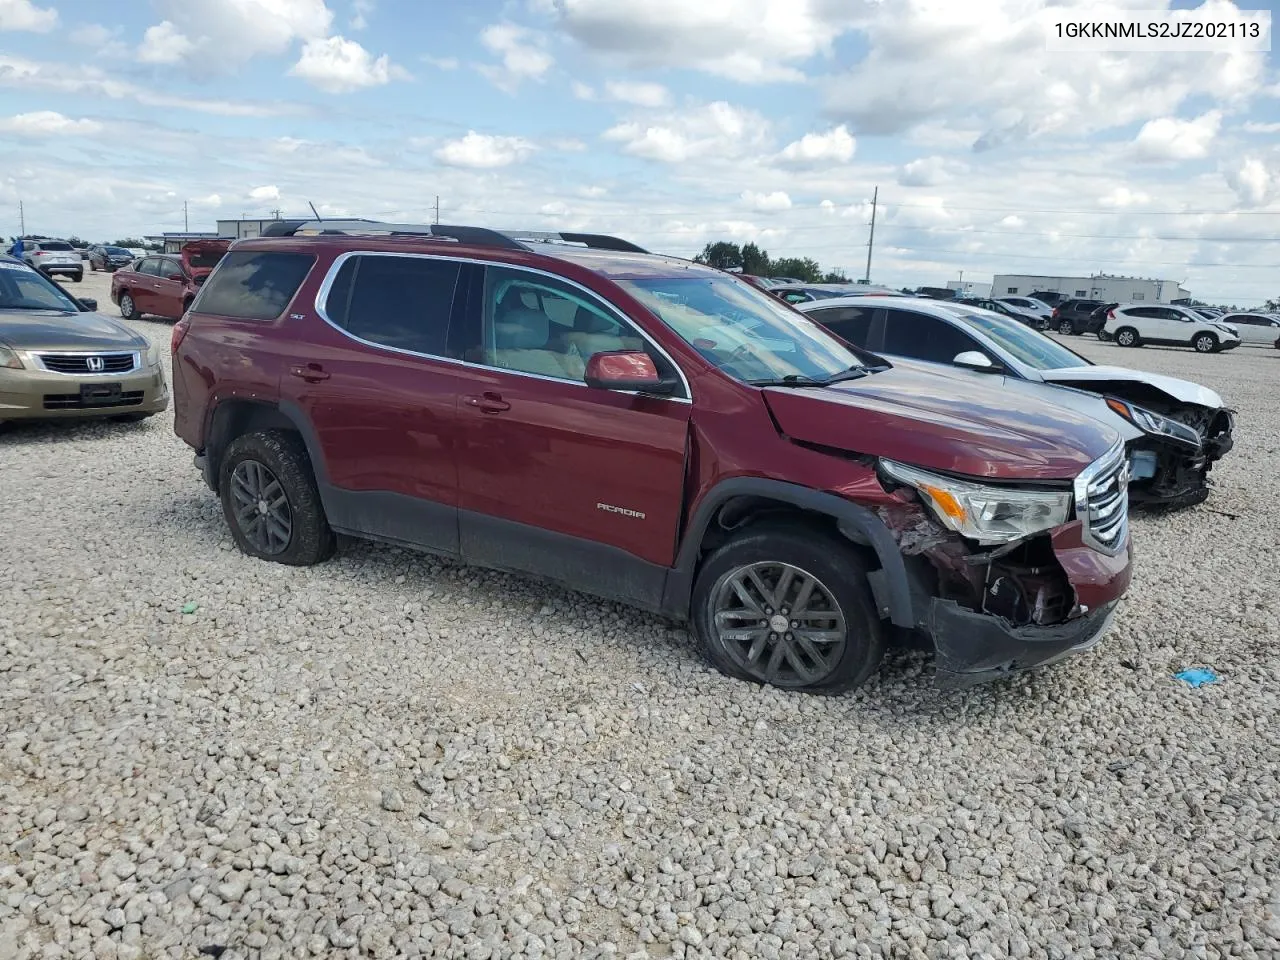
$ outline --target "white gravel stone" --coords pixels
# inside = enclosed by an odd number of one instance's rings
[[[515,577],[360,543],[313,570],[281,567],[240,556],[166,414],[140,425],[58,424],[0,430],[0,488],[7,494],[0,548],[0,958],[187,958],[216,945],[232,957],[994,957],[1262,957],[1278,955],[1280,620],[1280,352],[1244,349],[1219,357],[1150,348],[1130,351],[1069,337],[1088,356],[1200,380],[1240,410],[1236,449],[1216,468],[1209,503],[1181,514],[1135,518],[1136,578],[1111,636],[1093,652],[1012,682],[960,694],[937,693],[921,657],[895,653],[864,689],[843,698],[807,698],[727,680],[702,665],[683,630],[635,611]],[[1170,677],[1186,666],[1213,667],[1221,682],[1194,691]],[[82,292],[107,304],[104,278],[87,274]],[[137,327],[166,344],[171,326],[144,322]]]

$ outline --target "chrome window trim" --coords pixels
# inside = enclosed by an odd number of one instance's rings
[[[51,374],[72,377],[90,377],[123,376],[135,373],[141,369],[141,351],[133,350],[58,351],[54,350],[42,350],[40,351],[31,351],[27,354],[36,364],[39,370]],[[134,363],[129,370],[119,371],[84,372],[72,373],[51,369],[44,364],[44,357],[87,357],[105,355],[129,355]]]
[[[617,393],[643,396],[677,403],[692,404],[692,390],[684,372],[667,351],[646,332],[638,327],[618,308],[593,291],[574,281],[549,271],[527,266],[467,257],[414,252],[353,250],[344,253],[335,258],[317,291],[314,303],[315,312],[325,323],[348,339],[366,346],[397,354],[470,368],[508,374],[591,389],[585,382],[478,363],[386,345],[354,335],[332,320],[325,309],[325,303],[338,273],[347,260],[356,256],[379,256],[434,260],[489,267],[501,267],[546,277],[563,283],[579,291],[628,328],[634,330],[651,346],[666,359],[677,372],[686,396],[673,397],[645,394],[639,391],[609,391]]]

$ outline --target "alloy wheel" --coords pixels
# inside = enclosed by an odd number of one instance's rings
[[[1069,335],[1074,331],[1070,321],[1062,321],[1059,326],[1059,333],[1063,335]]]
[[[1196,351],[1204,353],[1212,352],[1216,344],[1214,339],[1206,334],[1196,339],[1195,346]]]
[[[246,459],[237,464],[231,476],[231,490],[236,521],[243,536],[258,550],[265,555],[276,555],[287,549],[292,537],[292,514],[285,491],[277,478],[268,467],[256,460]]]
[[[130,295],[124,293],[120,300],[120,307],[122,315],[126,317],[132,316],[134,312],[134,303]]]
[[[782,687],[817,685],[837,669],[845,650],[847,639],[846,619],[832,593],[814,575],[789,564],[768,561],[739,566],[722,575],[712,593],[713,630],[724,651],[738,667],[759,681]]]
[[[1127,347],[1132,346],[1135,342],[1136,338],[1133,332],[1128,330],[1126,330],[1119,333],[1116,338],[1118,344]]]

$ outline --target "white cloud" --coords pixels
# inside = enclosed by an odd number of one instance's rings
[[[759,150],[767,137],[768,122],[759,114],[733,106],[723,101],[718,102],[657,118],[652,122],[645,123],[630,121],[617,124],[602,135],[605,140],[621,143],[624,152],[641,157],[668,163],[680,163],[690,159],[705,157],[729,158],[740,155],[749,147]]]
[[[608,192],[607,188],[597,185],[589,185],[578,188],[578,195],[592,199],[599,198],[605,196]]]
[[[559,217],[564,217],[570,215],[570,209],[566,204],[561,201],[553,201],[542,205],[539,209],[539,213],[544,216]]]
[[[907,186],[935,186],[952,179],[948,171],[949,163],[945,158],[938,156],[930,156],[911,161],[904,165],[898,173],[897,180],[900,185]]]
[[[576,99],[587,101],[592,101],[596,99],[596,92],[592,86],[578,81],[571,82],[571,92]]]
[[[762,212],[777,212],[791,209],[792,202],[788,194],[782,191],[776,191],[766,194],[748,190],[741,193],[740,198],[743,204],[754,210]]]
[[[507,92],[513,92],[525,81],[541,81],[554,64],[554,59],[545,49],[546,39],[542,34],[508,22],[489,25],[481,32],[480,39],[485,48],[501,58],[501,65],[481,65],[479,70],[498,87]]]
[[[430,65],[442,70],[449,71],[456,70],[460,65],[458,59],[453,57],[438,57],[427,55],[423,55],[422,60]]]
[[[173,64],[182,61],[193,48],[194,44],[169,21],[164,21],[159,24],[148,28],[137,51],[137,57],[141,62],[156,64]]]
[[[865,34],[870,52],[849,70],[823,79],[826,111],[834,118],[848,122],[855,134],[896,134],[925,124],[971,131],[978,117],[983,119],[974,147],[989,150],[1032,139],[1067,133],[1075,137],[1175,113],[1180,105],[1201,96],[1241,105],[1260,90],[1266,78],[1266,53],[1227,52],[1208,57],[1201,53],[1082,53],[1045,58],[1045,0],[979,0],[977,6],[942,0],[899,0],[893,3],[866,4]],[[1223,0],[1209,0],[1206,9],[1231,7]]]
[[[281,194],[279,188],[274,185],[263,185],[250,190],[247,195],[249,200],[258,203],[276,202],[280,200]]]
[[[29,0],[0,0],[0,30],[46,32],[51,30],[58,24],[58,14],[57,9],[37,7]]]
[[[113,30],[101,24],[85,23],[77,26],[70,31],[68,36],[71,41],[77,44],[89,47],[102,47],[112,42],[119,32],[119,27]]]
[[[1273,123],[1255,122],[1246,122],[1243,126],[1244,132],[1252,134],[1276,134],[1280,133],[1280,122]]]
[[[656,108],[664,106],[670,101],[669,91],[661,84],[650,82],[624,81],[608,81],[605,86],[606,93],[612,100],[643,107]]]
[[[863,2],[832,0],[710,0],[695,2],[684,0],[555,0],[549,4],[563,29],[583,46],[615,63],[638,68],[668,67],[691,68],[744,83],[803,81],[800,66],[815,55],[831,53],[833,40],[852,22]]]
[[[1117,186],[1108,193],[1100,197],[1098,202],[1100,206],[1111,208],[1124,208],[1149,204],[1152,198],[1149,194],[1140,190],[1132,190],[1125,186]]]
[[[998,223],[1002,226],[1011,227],[1016,229],[1026,226],[1027,221],[1017,215],[1009,215],[1002,218]]]
[[[393,78],[402,79],[407,75],[399,68],[391,64],[387,54],[375,59],[360,43],[338,36],[308,41],[303,48],[300,58],[289,72],[323,91],[331,93],[344,93],[386,84]]]
[[[779,159],[788,163],[804,164],[827,163],[841,163],[851,161],[856,149],[856,141],[845,125],[839,125],[822,134],[810,133],[787,145],[780,153]]]
[[[168,22],[171,30],[187,39],[191,44],[182,52],[182,60],[198,74],[219,74],[228,72],[259,55],[284,55],[297,40],[310,41],[329,36],[333,15],[323,0],[223,0],[217,3],[186,0],[155,0],[163,16],[161,25]]]
[[[1280,170],[1272,170],[1265,161],[1255,156],[1250,156],[1241,159],[1224,171],[1224,177],[1228,185],[1236,194],[1242,204],[1251,207],[1262,205],[1270,201],[1280,184]]]
[[[92,135],[100,132],[104,127],[100,122],[88,119],[72,119],[53,111],[34,111],[0,119],[0,132],[35,138],[68,135]]]
[[[491,169],[503,167],[522,161],[532,154],[536,148],[532,143],[520,137],[510,136],[487,135],[469,131],[464,137],[446,142],[434,154],[439,161],[450,166],[480,169]]]
[[[349,24],[350,29],[355,30],[362,30],[367,28],[368,24],[368,17],[373,11],[375,5],[373,0],[354,0],[352,7],[352,14]]]
[[[1222,111],[1212,110],[1192,120],[1187,121],[1174,118],[1164,117],[1149,121],[1142,127],[1134,141],[1133,152],[1136,159],[1145,162],[1156,162],[1201,159],[1208,155],[1211,146],[1218,135],[1222,119]]]

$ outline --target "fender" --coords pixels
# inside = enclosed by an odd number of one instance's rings
[[[704,536],[717,511],[729,500],[743,496],[773,500],[832,518],[843,535],[853,542],[870,547],[879,559],[882,568],[869,576],[880,614],[896,626],[909,628],[915,625],[909,580],[905,562],[897,543],[887,526],[871,511],[836,495],[785,482],[763,478],[740,477],[723,481],[706,494],[696,508],[682,541],[674,567],[667,576],[663,597],[663,613],[682,619],[688,616],[694,578]]]

